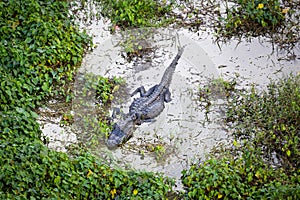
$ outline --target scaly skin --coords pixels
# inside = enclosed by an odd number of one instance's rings
[[[168,89],[172,79],[173,74],[175,70],[177,64],[183,52],[183,48],[181,48],[174,59],[167,69],[166,69],[162,78],[160,84],[156,85],[151,88],[146,92],[145,91],[144,87],[142,86],[138,88],[133,92],[131,96],[135,95],[136,93],[140,92],[140,98],[135,99],[131,105],[130,104],[129,112],[132,116],[134,114],[136,115],[138,120],[140,120],[147,119],[146,115],[143,115],[145,109],[150,106],[154,103],[158,101],[162,101],[162,96],[165,102],[169,102],[171,101],[169,89]]]
[[[118,146],[129,140],[129,139],[133,134],[134,130],[136,129],[135,124],[135,120],[130,115],[126,115],[122,121],[121,119],[118,123],[114,124],[112,132],[111,132],[107,141],[107,146],[111,148]]]
[[[183,52],[183,48],[181,48],[172,62],[169,66],[165,71],[160,83],[156,85],[151,88],[146,92],[144,87],[142,86],[138,88],[133,92],[131,96],[135,95],[136,93],[140,93],[140,97],[133,101],[129,108],[129,114],[125,115],[123,119],[115,124],[112,131],[109,136],[107,143],[108,147],[111,148],[118,146],[124,143],[132,136],[137,124],[138,125],[145,121],[150,120],[156,117],[163,111],[164,107],[164,102],[171,102],[169,87],[174,72],[177,64]]]

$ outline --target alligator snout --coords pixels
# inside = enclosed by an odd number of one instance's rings
[[[129,131],[125,130],[124,131],[120,128],[118,124],[114,124],[113,129],[108,138],[106,142],[108,148],[115,148],[121,145],[127,141],[128,140],[129,140],[132,135]]]

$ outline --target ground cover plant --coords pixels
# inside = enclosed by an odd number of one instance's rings
[[[289,77],[275,83],[273,82],[269,84],[268,89],[260,94],[254,88],[248,93],[240,93],[238,98],[233,98],[229,105],[227,115],[227,121],[232,129],[234,130],[234,135],[240,139],[247,139],[247,143],[251,142],[255,148],[260,148],[264,154],[265,158],[269,158],[272,163],[292,172],[300,168],[300,86],[300,79],[299,75],[294,77]],[[276,163],[272,160],[276,159]]]
[[[120,198],[124,196],[139,199],[151,196],[158,199],[165,196],[170,191],[173,184],[172,180],[151,173],[128,171],[113,169],[89,153],[86,149],[75,151],[70,155],[48,149],[41,140],[41,133],[37,118],[36,109],[43,104],[50,98],[62,97],[66,101],[72,97],[70,90],[76,70],[81,63],[84,53],[91,44],[91,38],[85,33],[80,31],[69,16],[69,6],[67,2],[50,0],[44,1],[37,1],[26,0],[22,1],[0,1],[0,80],[1,84],[0,93],[0,193],[0,199],[40,199],[44,198],[65,199],[109,199]],[[110,101],[110,88],[101,88],[99,82],[99,95],[102,101]]]
[[[8,110],[12,107],[33,107],[48,95],[52,94],[53,87],[52,83],[56,83],[63,88],[72,77],[76,66],[80,64],[84,50],[83,46],[86,46],[89,40],[87,35],[78,31],[72,24],[70,20],[66,20],[68,14],[66,10],[68,6],[64,3],[54,3],[50,1],[42,3],[26,1],[9,1],[7,2],[1,2],[0,6],[1,12],[1,56],[0,60],[1,68],[1,109]],[[54,11],[60,14],[54,16]]]
[[[176,27],[183,27],[193,31],[207,30],[212,32],[218,45],[224,42],[229,42],[233,38],[245,38],[249,40],[254,36],[257,37],[263,36],[269,40],[280,50],[284,50],[288,55],[287,59],[295,59],[294,48],[298,45],[300,40],[299,27],[300,21],[298,20],[300,15],[299,11],[300,5],[299,1],[295,0],[285,0],[281,1],[277,0],[257,0],[249,1],[245,0],[197,1],[192,0],[178,1],[155,1],[151,0],[133,1],[129,0],[123,1],[92,0],[94,1],[80,1],[75,7],[85,10],[83,15],[87,16],[91,16],[91,19],[84,19],[85,22],[90,23],[92,19],[103,17],[111,22],[111,27],[112,33],[122,30],[135,28],[156,27],[163,27],[167,26]],[[141,52],[136,51],[134,54],[140,56]],[[79,9],[74,9],[74,13],[77,13]]]
[[[221,157],[217,158],[214,156],[203,162],[192,165],[189,170],[184,170],[182,173],[182,182],[186,191],[183,198],[188,199],[297,199],[300,197],[299,176],[299,172],[289,175],[283,171],[285,170],[270,168],[259,155],[262,151],[258,151],[252,147],[248,146],[239,150],[239,156],[237,156],[231,152],[223,152]]]
[[[29,0],[19,1],[1,1],[0,4],[0,116],[0,199],[104,199],[167,199],[172,191],[174,184],[173,180],[153,173],[134,171],[126,171],[116,168],[112,168],[91,153],[86,147],[74,146],[69,155],[48,149],[41,140],[41,133],[37,118],[36,109],[45,103],[47,99],[60,97],[66,101],[70,100],[73,95],[70,90],[77,68],[80,64],[85,51],[92,45],[91,39],[86,33],[79,31],[69,14],[69,4],[63,1],[33,1]],[[249,94],[242,94],[240,101],[232,101],[229,107],[227,119],[233,126],[236,136],[235,147],[238,154],[230,154],[233,150],[219,158],[211,158],[204,162],[193,165],[190,169],[183,172],[182,181],[185,188],[183,198],[195,199],[200,198],[221,199],[244,198],[296,199],[300,196],[299,181],[299,76],[269,86],[269,91],[261,95],[254,91]],[[100,81],[95,85],[96,96],[101,104],[111,101],[114,88],[108,79],[98,77]],[[278,166],[283,169],[269,167],[273,160],[267,160],[275,153],[280,162]],[[129,25],[131,23],[120,21],[119,24]],[[246,125],[253,129],[242,128]],[[129,16],[125,20],[132,20]],[[227,83],[222,81],[226,88]]]
[[[91,73],[84,73],[86,74],[77,73],[76,80],[73,88],[72,113],[65,117],[61,122],[67,126],[71,126],[72,130],[77,136],[78,140],[85,144],[85,146],[98,151],[99,147],[104,145],[106,139],[112,128],[111,126],[113,122],[112,116],[109,113],[112,101],[117,102],[123,100],[122,97],[125,98],[124,90],[125,86],[125,82],[123,79],[115,77],[111,78],[105,77]]]
[[[202,1],[198,1],[188,0],[186,1],[177,1],[178,5],[176,5],[170,14],[172,16],[176,19],[174,22],[175,26],[188,28],[193,31],[205,30],[211,32],[215,37],[215,41],[219,46],[223,43],[230,42],[232,38],[239,39],[245,39],[250,40],[254,37],[258,37],[266,39],[274,44],[274,49],[282,50],[289,55],[286,59],[294,59],[295,57],[294,48],[299,45],[300,38],[299,29],[300,21],[298,20],[300,15],[299,10],[300,6],[300,2],[296,0],[285,0],[281,1],[277,0],[238,0]]]
[[[109,1],[101,0],[102,7],[101,11],[103,15],[108,16],[114,26],[117,26],[122,29],[128,27],[134,28],[141,27],[147,27],[160,26],[170,20],[166,15],[171,11],[172,7],[172,3],[161,2],[157,1],[149,0],[136,0],[114,1]]]
[[[225,19],[225,30],[230,34],[236,34],[241,33],[239,34],[247,33],[256,35],[260,35],[264,32],[269,31],[276,31],[281,24],[282,26],[284,19],[284,14],[280,6],[280,2],[276,0],[268,1],[270,0],[256,1],[237,0],[232,2],[236,5],[228,8],[227,15]]]
[[[290,76],[282,80],[270,83],[266,91],[259,92],[252,87],[251,91],[245,90],[232,90],[227,98],[226,120],[230,128],[233,133],[234,139],[232,147],[221,148],[212,155],[209,156],[207,160],[192,165],[190,169],[182,171],[182,182],[186,190],[184,198],[191,199],[298,199],[300,196],[299,148],[300,126],[299,127],[300,99],[300,75],[296,76]],[[211,89],[206,85],[204,89],[200,90],[201,98],[210,94]],[[226,92],[225,84],[224,88]]]
[[[153,29],[147,29],[145,27],[160,27],[168,25],[173,22],[175,18],[170,15],[175,5],[172,1],[168,2],[164,1],[144,0],[126,0],[122,1],[114,0],[93,0],[94,3],[99,10],[96,13],[110,20],[111,24],[110,28],[112,33],[114,33],[117,31],[124,31],[122,39],[120,43],[127,57],[127,60],[131,61],[135,57],[142,57],[142,55],[146,54],[153,51],[153,47],[149,47],[150,43],[146,39],[150,39]],[[145,29],[135,29],[137,28],[145,28]],[[128,34],[133,33],[130,35]]]
[[[224,80],[223,78],[219,78],[217,79],[213,79],[208,81],[209,83],[204,86],[199,88],[198,95],[199,108],[204,112],[205,112],[206,120],[208,123],[210,120],[208,114],[212,111],[211,107],[214,106],[214,101],[218,99],[226,99],[230,97],[233,91],[235,91],[235,87],[237,83],[236,79],[230,80]]]
[[[274,47],[279,47],[279,49],[284,50],[289,54],[290,60],[295,57],[293,50],[293,48],[299,45],[299,19],[299,9],[300,5],[299,1],[292,1],[286,0],[282,1],[274,0],[262,0],[260,1],[256,0],[252,1],[242,0],[235,0],[231,1],[225,1],[226,8],[226,12],[222,14],[220,12],[218,19],[214,28],[218,36],[216,41],[227,41],[234,37],[239,38],[245,37],[249,39],[253,36],[263,36],[270,39],[274,45]]]

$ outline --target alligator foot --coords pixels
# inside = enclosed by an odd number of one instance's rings
[[[142,124],[143,123],[152,123],[156,121],[155,119],[146,119],[144,120],[138,119],[135,121],[135,125],[139,125],[138,126]]]
[[[152,123],[158,121],[155,119],[145,119],[147,120],[143,120],[143,122],[148,123]]]
[[[167,104],[168,103],[172,100],[171,98],[171,94],[169,90],[170,89],[166,89],[165,93],[164,94],[164,100]]]

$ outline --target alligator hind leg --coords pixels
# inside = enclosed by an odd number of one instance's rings
[[[140,93],[140,96],[143,97],[148,96],[153,93],[154,90],[156,89],[157,85],[156,85],[152,87],[146,92],[146,91],[144,87],[145,86],[142,86],[136,89],[131,95],[131,97],[138,93]]]
[[[171,98],[171,94],[169,90],[170,89],[166,89],[165,93],[164,94],[164,101],[167,103],[171,101],[172,99]]]
[[[143,96],[146,92],[145,88],[143,87],[145,86],[142,86],[138,88],[131,94],[131,97],[138,93],[140,93],[140,96]]]

